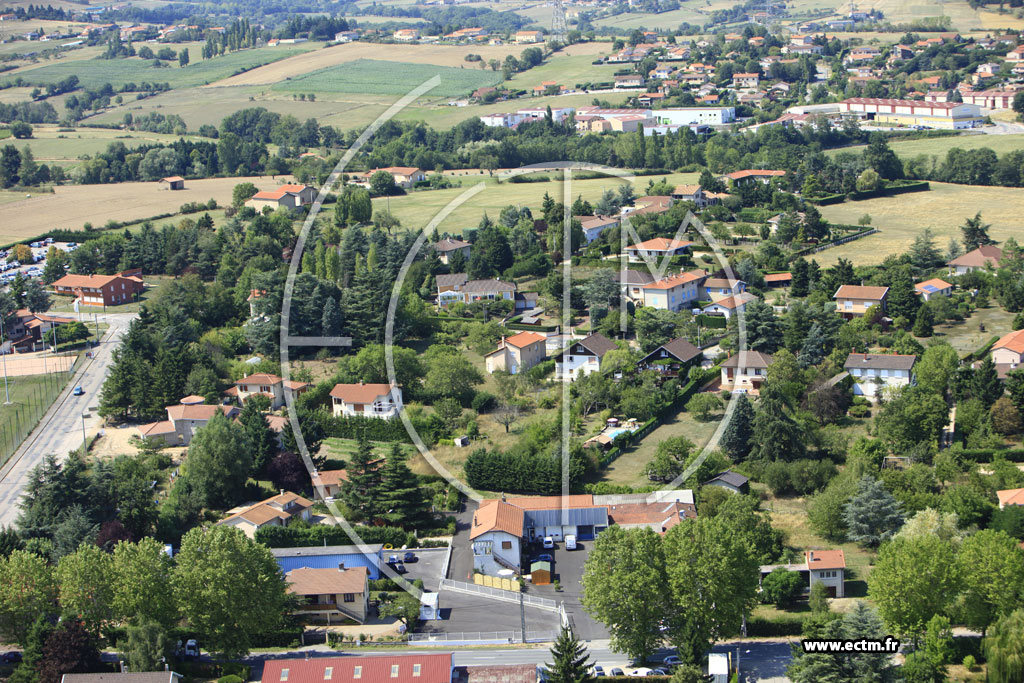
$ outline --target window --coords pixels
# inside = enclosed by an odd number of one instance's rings
[[[502,541],[501,546],[502,549],[506,550],[510,550],[512,549],[512,545],[511,541]]]
[[[289,668],[285,668],[281,670],[280,677],[280,681],[288,681],[289,673]]]
[[[888,377],[889,375],[889,370],[887,369],[882,369],[881,372],[881,376],[884,377]]]
[[[845,309],[850,310],[852,310],[853,306],[853,302],[848,300],[844,302],[845,308]]]
[[[260,386],[260,392],[265,393],[270,393],[270,387],[268,386]]]
[[[397,678],[399,675],[399,671],[400,665],[396,664],[395,664],[391,666],[391,675],[390,673],[391,678]]]
[[[415,677],[419,677],[421,673],[421,664],[417,663],[413,665],[413,676]]]
[[[332,678],[333,674],[333,667],[326,667],[324,671],[324,680],[329,680]]]
[[[352,593],[346,593],[345,595],[344,593],[343,601],[347,603],[350,603],[355,601],[355,595]]]
[[[361,678],[362,670],[362,665],[358,665],[354,667],[353,674],[353,679],[359,679]]]

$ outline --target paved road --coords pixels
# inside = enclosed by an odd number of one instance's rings
[[[98,431],[101,419],[96,412],[101,388],[112,360],[112,352],[120,342],[120,337],[136,314],[106,314],[99,316],[99,321],[108,323],[109,327],[100,344],[93,351],[93,357],[81,363],[67,389],[54,403],[39,424],[9,461],[0,470],[0,527],[14,525],[18,512],[17,505],[31,469],[51,452],[62,458],[82,445],[83,414],[88,415],[84,420],[86,434],[91,435]],[[70,394],[75,386],[81,386],[86,393],[76,398]]]

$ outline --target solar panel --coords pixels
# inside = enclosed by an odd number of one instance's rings
[[[938,292],[939,290],[938,288],[933,285],[926,285],[922,288],[926,291],[930,293]]]

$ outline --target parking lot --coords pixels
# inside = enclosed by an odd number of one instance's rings
[[[37,242],[31,247],[33,262],[19,262],[15,260],[10,250],[0,250],[0,282],[5,283],[12,281],[17,274],[30,278],[37,278],[42,276],[42,271],[46,262],[46,255],[51,245],[68,253],[78,247],[76,243],[52,242],[48,244],[44,242]]]
[[[579,541],[576,550],[566,550],[564,542],[557,542],[554,549],[543,549],[539,543],[529,546],[528,561],[532,562],[538,555],[548,554],[553,556],[552,580],[558,579],[561,590],[556,591],[553,584],[539,586],[528,584],[526,593],[562,602],[573,623],[574,630],[580,638],[585,640],[604,639],[610,637],[604,626],[592,619],[583,609],[581,602],[581,582],[585,561],[594,541]]]
[[[415,562],[403,562],[406,572],[402,577],[409,581],[421,579],[426,590],[435,592],[439,589],[442,569],[448,552],[448,548],[439,548],[435,549],[411,549],[417,558]],[[401,559],[406,551],[385,551],[384,560],[387,561],[389,555],[395,554]]]

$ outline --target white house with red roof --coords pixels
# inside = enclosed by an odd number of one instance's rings
[[[643,305],[658,309],[672,311],[679,311],[689,307],[699,299],[701,290],[700,285],[704,279],[704,271],[690,271],[667,276],[659,280],[642,285]]]
[[[948,297],[952,295],[953,285],[939,278],[932,278],[925,281],[921,282],[915,284],[915,292],[922,297],[925,302],[934,297],[944,296]]]
[[[990,268],[998,268],[1003,257],[1001,249],[994,245],[984,245],[977,248],[951,260],[947,264],[950,268],[952,273],[958,275],[966,274],[975,270],[984,270]]]
[[[346,417],[359,416],[390,419],[398,416],[403,406],[402,390],[397,384],[367,383],[360,382],[356,384],[336,384],[329,394],[332,400],[332,411],[335,417]]]
[[[257,192],[245,205],[260,211],[265,207],[277,208],[281,207],[295,209],[312,204],[317,194],[316,189],[308,185],[296,184],[285,184],[276,189]]]
[[[1018,489],[1000,490],[996,492],[999,505],[999,509],[1004,509],[1006,505],[1024,505],[1024,488],[1016,488]]]
[[[764,184],[769,184],[774,178],[781,178],[786,175],[786,171],[782,170],[750,169],[745,169],[723,175],[720,179],[724,181],[729,181],[735,185],[740,185],[752,182],[760,182]]]
[[[666,256],[684,255],[694,243],[689,241],[657,237],[626,247],[625,252],[630,262],[643,262],[645,257],[659,258]]]
[[[844,582],[846,565],[844,552],[841,548],[834,550],[811,550],[805,551],[804,562],[800,563],[780,565],[763,565],[760,569],[762,579],[774,570],[780,568],[792,571],[798,572],[806,578],[808,590],[818,583],[824,584],[830,598],[845,598]]]
[[[286,659],[269,659],[264,663],[261,683],[453,683],[454,668],[451,653],[431,653],[300,658]]]
[[[474,570],[495,577],[502,569],[509,569],[518,573],[521,568],[521,540],[524,535],[525,511],[520,507],[501,500],[483,501],[474,514],[470,531],[470,537],[473,553]]]
[[[244,377],[234,382],[234,386],[225,393],[230,396],[237,399],[243,404],[248,397],[255,394],[267,396],[271,401],[270,410],[278,410],[286,404],[286,393],[296,396],[307,391],[309,383],[286,380],[278,376],[267,373],[256,373]]]
[[[485,356],[485,360],[487,372],[492,374],[499,370],[514,374],[526,371],[540,363],[546,358],[546,336],[538,333],[524,331],[502,339],[497,348]]]
[[[404,189],[411,189],[416,183],[427,180],[427,176],[421,169],[414,167],[386,167],[368,170],[354,179],[353,184],[361,185],[365,187],[369,187],[370,178],[378,172],[383,171],[389,173],[392,177],[396,185]]]
[[[232,419],[240,412],[236,406],[204,404],[200,396],[198,404],[193,397],[185,397],[180,403],[166,407],[168,420],[139,425],[137,429],[143,438],[162,442],[168,446],[188,446],[196,432],[203,427],[219,412]]]
[[[1024,362],[1024,330],[1018,330],[1009,333],[1000,338],[992,347],[991,352],[992,360],[997,366],[1004,365],[1011,366],[1015,368]]]
[[[742,313],[750,302],[757,300],[756,296],[749,292],[744,291],[734,295],[725,297],[703,307],[703,312],[707,314],[716,315],[721,315],[727,319],[735,314]]]

